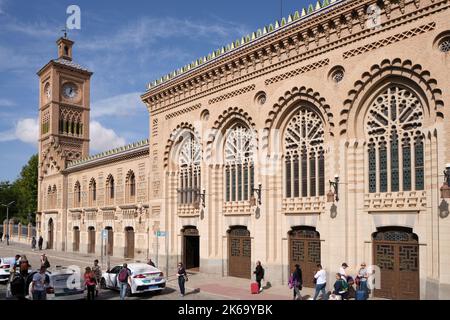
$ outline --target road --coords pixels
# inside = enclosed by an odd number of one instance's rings
[[[26,246],[21,244],[13,244],[7,247],[4,242],[0,244],[0,257],[13,257],[17,254],[25,254],[33,270],[40,266],[40,255],[45,252],[50,262],[51,266],[66,266],[73,265],[78,266],[82,271],[87,266],[93,266],[93,261],[96,257],[86,254],[68,253],[52,251],[33,251]],[[185,297],[180,297],[175,277],[171,276],[167,282],[167,286],[160,294],[150,293],[141,294],[125,298],[128,300],[224,300],[224,297],[203,292],[196,290],[187,291]],[[119,291],[108,290],[103,290],[99,293],[98,300],[119,300]],[[0,284],[0,300],[6,299],[6,284]],[[121,259],[113,258],[111,261],[111,265],[122,263]],[[106,263],[104,263],[104,269],[106,269]]]

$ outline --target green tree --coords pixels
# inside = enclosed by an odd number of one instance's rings
[[[34,221],[35,214],[37,207],[38,170],[38,155],[33,155],[25,166],[21,170],[19,178],[17,179],[11,184],[8,181],[0,182],[0,202],[2,203],[16,202],[10,207],[9,214],[10,218],[14,217],[24,224],[29,222],[28,218],[30,214],[33,221]],[[1,210],[1,222],[6,218],[6,209]]]

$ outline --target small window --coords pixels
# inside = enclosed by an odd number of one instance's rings
[[[448,53],[450,50],[450,37],[447,37],[442,40],[439,46],[439,50],[444,53]]]

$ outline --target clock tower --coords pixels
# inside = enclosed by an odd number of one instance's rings
[[[70,161],[77,160],[88,156],[89,148],[90,89],[90,79],[93,73],[73,61],[72,50],[74,43],[65,36],[57,40],[58,58],[50,61],[38,72],[40,90],[39,103],[39,164],[40,168],[39,173],[40,178],[58,173],[65,168]]]

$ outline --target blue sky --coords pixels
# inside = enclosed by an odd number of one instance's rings
[[[51,59],[56,58],[56,42],[67,19],[66,8],[74,3],[81,8],[81,30],[69,31],[69,37],[76,42],[74,49],[74,61],[95,72],[91,83],[91,154],[99,152],[148,137],[148,113],[138,96],[145,91],[147,83],[215,50],[280,18],[280,0],[232,0],[222,1],[200,0],[140,0],[118,1],[94,0],[77,1],[53,0],[27,1],[23,0],[0,0],[0,180],[14,180],[31,155],[37,152],[38,82],[36,72]],[[285,17],[314,1],[298,0],[283,0],[283,13]]]

